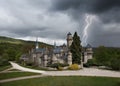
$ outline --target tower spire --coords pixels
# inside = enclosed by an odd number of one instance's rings
[[[54,42],[54,48],[56,48],[56,42]]]
[[[36,37],[36,49],[40,48],[39,47],[38,41],[38,37]]]

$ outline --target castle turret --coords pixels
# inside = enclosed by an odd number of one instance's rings
[[[69,48],[71,45],[73,41],[73,38],[71,33],[69,32],[67,35],[67,47]]]
[[[84,53],[83,54],[83,63],[87,63],[88,60],[93,58],[93,53],[92,48],[90,44],[88,44],[85,49]]]

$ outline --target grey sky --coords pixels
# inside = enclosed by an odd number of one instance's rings
[[[101,45],[110,46],[120,47],[120,0],[0,0],[0,35],[3,36],[7,36],[15,38],[19,38],[31,40],[35,40],[35,37],[39,37],[39,41],[41,41],[52,44],[53,44],[56,40],[57,44],[61,44],[65,42],[67,32],[75,33],[73,32],[77,31],[82,40],[83,35],[83,31],[86,25],[85,18],[86,18],[85,14],[89,15],[94,18],[92,22],[87,31],[88,36],[87,41],[87,43],[91,44],[93,46],[97,46]]]

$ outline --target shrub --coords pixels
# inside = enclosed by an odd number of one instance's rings
[[[0,66],[10,65],[9,64],[9,63],[7,59],[4,59],[0,58]]]
[[[68,64],[56,63],[49,65],[49,67],[55,68],[59,69],[59,67],[63,67],[68,66]]]
[[[63,67],[58,67],[58,70],[62,71],[63,69]]]
[[[92,59],[88,59],[87,63],[83,64],[84,67],[96,66],[100,66],[98,65],[97,65],[94,58]]]
[[[78,64],[73,64],[71,65],[70,65],[69,69],[72,70],[79,70],[80,68]]]
[[[118,57],[111,59],[111,68],[115,70],[120,70],[120,57],[118,55]]]
[[[26,62],[26,66],[33,66],[35,64],[31,62]]]

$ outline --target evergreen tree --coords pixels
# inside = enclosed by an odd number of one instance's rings
[[[80,38],[77,34],[77,32],[75,32],[73,37],[73,41],[71,47],[70,45],[70,49],[72,54],[72,63],[80,64],[81,62],[81,54],[82,48]]]

